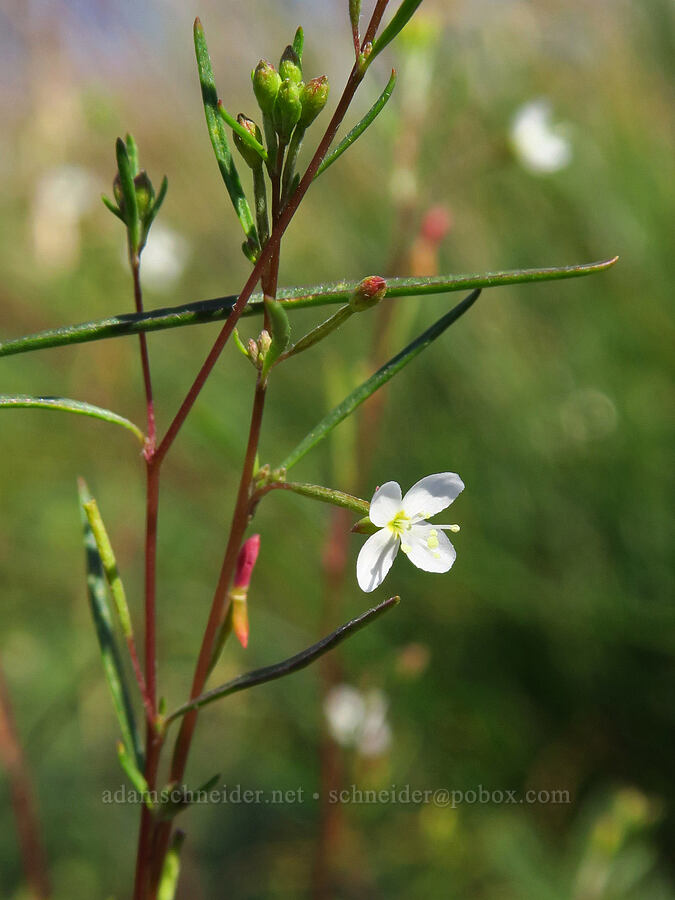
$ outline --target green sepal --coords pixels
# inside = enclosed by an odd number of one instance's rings
[[[302,63],[303,52],[304,46],[304,32],[302,26],[298,26],[294,38],[292,45],[293,49],[295,52],[301,65]]]
[[[128,230],[130,249],[135,253],[139,253],[141,242],[141,228],[134,181],[135,174],[127,148],[122,138],[117,138],[116,145],[116,155],[121,196],[119,207]],[[134,158],[137,163],[137,150],[134,142]]]
[[[284,308],[275,300],[265,299],[265,308],[269,316],[270,324],[271,345],[265,355],[261,371],[261,380],[266,378],[270,368],[278,358],[286,349],[289,343],[291,330],[289,318]]]

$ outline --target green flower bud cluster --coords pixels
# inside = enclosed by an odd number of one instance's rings
[[[116,145],[116,154],[118,170],[113,181],[113,194],[115,203],[103,194],[102,199],[107,208],[126,225],[130,250],[135,255],[139,255],[145,244],[150,227],[159,210],[166,194],[168,183],[165,176],[157,196],[150,179],[145,170],[139,169],[137,146],[132,136],[127,134],[125,141],[118,137]]]
[[[306,83],[303,80],[302,55],[303,35],[299,28],[294,43],[286,47],[281,57],[278,70],[266,60],[261,60],[252,73],[252,82],[255,96],[263,115],[270,120],[279,139],[284,144],[288,144],[296,126],[304,130],[314,121],[326,104],[329,92],[329,85],[326,76],[321,76]]]

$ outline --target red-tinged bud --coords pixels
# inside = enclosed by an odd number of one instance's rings
[[[259,553],[260,543],[260,534],[254,534],[243,543],[239,554],[233,584],[235,588],[239,588],[248,587],[255,564]]]
[[[254,170],[262,167],[262,158],[256,150],[244,141],[244,139],[237,133],[233,131],[233,138],[235,146],[242,156],[249,167]],[[237,117],[237,122],[260,144],[262,144],[262,135],[260,129],[253,120],[241,113]]]
[[[364,311],[374,306],[385,296],[387,285],[385,279],[379,276],[368,276],[361,281],[350,298],[349,303],[352,309],[356,312]]]
[[[275,101],[282,79],[272,64],[265,60],[261,60],[252,73],[252,79],[254,92],[259,105],[263,113],[271,117]]]
[[[260,535],[256,534],[246,540],[242,546],[238,557],[236,570],[232,587],[229,593],[231,604],[232,629],[243,648],[247,647],[249,635],[249,627],[247,603],[248,590],[253,570],[258,556],[260,544]]]
[[[312,123],[323,109],[326,104],[329,93],[329,85],[327,77],[325,75],[313,79],[303,86],[300,93],[300,98],[302,106],[302,110],[300,118],[300,125],[306,128]]]

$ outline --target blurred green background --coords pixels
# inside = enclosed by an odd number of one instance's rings
[[[377,483],[396,478],[405,489],[424,474],[451,469],[468,485],[452,510],[459,559],[449,576],[425,575],[400,558],[373,600],[400,592],[401,606],[344,646],[322,680],[316,668],[212,706],[201,718],[187,781],[199,785],[216,771],[230,788],[305,791],[304,803],[215,805],[188,811],[180,897],[285,898],[459,898],[580,900],[673,897],[675,686],[672,595],[672,317],[669,313],[673,199],[672,114],[673,8],[666,0],[426,2],[420,24],[379,59],[348,117],[348,125],[373,102],[395,64],[401,79],[392,102],[368,134],[316,184],[288,233],[281,265],[281,285],[383,274],[466,272],[622,258],[610,272],[578,281],[494,289],[388,387],[373,458],[350,465],[351,425],[297,465],[295,476],[371,494]],[[239,250],[242,237],[209,149],[192,54],[191,19],[202,16],[221,93],[231,111],[255,112],[248,73],[262,55],[275,61],[299,23],[305,27],[305,70],[330,76],[335,102],[351,62],[347,2],[152,3],[1,0],[0,7],[0,339],[129,310],[133,305],[120,225],[97,199],[114,175],[114,138],[130,129],[153,180],[169,176],[169,194],[147,252],[146,305],[154,308],[238,291],[250,267]],[[87,609],[75,479],[85,475],[105,517],[140,627],[144,469],[130,434],[101,423],[47,412],[18,411],[2,414],[0,549],[3,622],[0,655],[35,784],[55,897],[75,900],[129,895],[138,809],[101,803],[102,792],[124,782],[115,755],[116,732]],[[253,370],[228,347],[164,469],[160,535],[160,684],[171,708],[185,697],[220,561],[248,422]],[[292,654],[370,605],[353,576],[361,537],[350,537],[345,583],[327,602],[322,560],[332,510],[297,497],[271,495],[254,521],[263,545],[250,596],[251,638],[247,652],[232,643],[216,675],[223,679]],[[270,389],[260,459],[277,464],[333,403],[365,374],[377,312],[352,319],[340,334],[281,370]],[[144,420],[136,339],[123,339],[3,359],[1,391],[72,396]],[[567,790],[568,804],[343,804],[328,810],[311,797],[328,778],[347,787],[511,791]],[[149,338],[161,424],[167,425],[215,335],[217,325],[159,333]],[[380,706],[376,741],[338,747],[325,737],[325,683],[346,682]],[[519,111],[538,100],[549,104],[559,159],[546,173],[529,161],[512,128]],[[6,780],[0,775],[0,897],[24,897]],[[399,345],[443,313],[457,298],[446,296],[399,302],[393,330]],[[438,245],[419,230],[430,210],[449,227]],[[319,316],[299,311],[296,334]]]

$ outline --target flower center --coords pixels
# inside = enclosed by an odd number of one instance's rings
[[[411,519],[403,510],[400,510],[393,519],[389,522],[387,527],[391,530],[394,535],[400,538],[405,531],[409,530]]]

